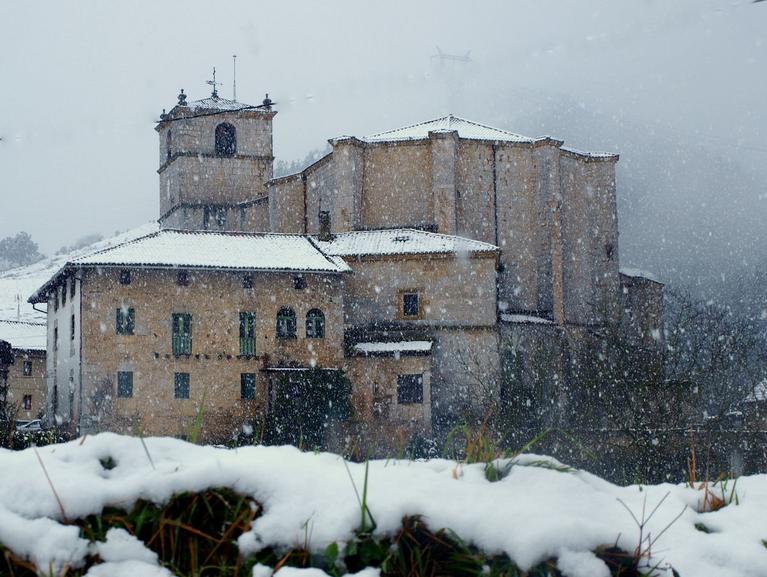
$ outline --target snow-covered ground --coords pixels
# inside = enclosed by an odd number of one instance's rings
[[[27,303],[27,299],[31,295],[46,282],[66,263],[74,258],[113,246],[149,234],[158,230],[158,223],[150,222],[115,236],[71,252],[44,258],[37,263],[0,272],[0,319],[7,320],[35,322],[45,322],[46,318],[44,314],[38,311],[45,309],[44,305],[38,305],[38,310],[33,309],[31,304]]]
[[[598,546],[615,544],[632,553],[640,538],[636,522],[661,503],[643,531],[653,539],[652,561],[672,566],[684,577],[753,577],[767,575],[767,475],[740,478],[735,486],[739,501],[714,512],[701,512],[704,492],[680,485],[618,487],[583,471],[563,471],[539,466],[543,457],[521,456],[504,479],[492,483],[486,480],[483,465],[464,465],[448,460],[415,461],[393,460],[370,462],[368,505],[378,524],[376,532],[393,534],[401,525],[403,516],[420,514],[431,529],[448,528],[489,553],[505,552],[524,569],[554,556],[567,577],[607,577],[607,566],[592,553]],[[180,491],[198,491],[213,487],[229,487],[258,501],[264,510],[238,542],[244,555],[268,546],[302,547],[310,526],[310,548],[320,550],[332,542],[348,541],[360,522],[360,507],[344,460],[333,454],[303,453],[292,447],[249,447],[231,450],[190,444],[170,438],[145,439],[152,465],[140,439],[107,433],[37,450],[69,519],[100,512],[107,505],[129,508],[139,498],[162,503]],[[77,527],[63,523],[61,510],[33,450],[18,452],[0,451],[0,541],[18,554],[31,557],[40,568],[80,562],[86,554],[97,552],[105,563],[91,569],[89,575],[170,575],[156,566],[156,556],[123,530],[110,530],[106,544],[92,544],[80,536]],[[347,464],[355,485],[362,489],[365,465]],[[285,570],[281,577],[322,575],[320,571]],[[117,466],[105,470],[100,461],[111,456]],[[267,569],[258,566],[253,574],[268,575]]]

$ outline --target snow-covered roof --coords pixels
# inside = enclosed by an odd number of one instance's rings
[[[578,156],[598,160],[605,160],[618,159],[619,155],[615,153],[601,152],[594,152],[584,151],[569,147],[561,147],[562,151]]]
[[[234,111],[254,108],[253,105],[243,103],[218,97],[209,97],[190,102],[186,105],[192,112],[196,112],[208,110],[217,111]]]
[[[432,341],[399,341],[397,342],[371,342],[359,343],[353,346],[355,353],[366,356],[391,356],[401,354],[401,355],[426,354],[430,353],[432,346]]]
[[[316,244],[328,255],[339,256],[355,256],[409,254],[430,254],[475,253],[497,252],[498,248],[494,245],[462,237],[411,229],[391,229],[387,230],[356,231],[336,234],[331,241],[322,241],[316,240]]]
[[[634,268],[621,267],[619,271],[621,274],[628,277],[645,279],[652,281],[656,283],[662,284],[653,273],[648,272],[640,269]]]
[[[45,322],[45,310],[35,310],[32,304],[27,302],[28,296],[45,283],[69,261],[77,257],[123,243],[130,240],[158,231],[158,222],[151,222],[126,231],[115,236],[72,251],[47,257],[33,264],[0,272],[0,318],[37,322]]]
[[[9,342],[13,348],[27,350],[46,350],[47,328],[46,323],[28,322],[8,320],[0,320],[0,339]]]
[[[382,142],[408,140],[416,140],[428,138],[429,132],[442,132],[457,131],[459,138],[482,140],[527,143],[531,143],[542,140],[547,138],[531,138],[458,117],[451,114],[446,116],[391,130],[367,136],[361,139],[367,142]]]
[[[204,231],[162,230],[126,243],[74,259],[66,263],[65,268],[103,266],[125,266],[159,268],[187,268],[276,271],[286,272],[343,273],[351,270],[340,257],[331,257],[322,253],[309,238],[302,235],[235,233]],[[44,298],[48,288],[63,271],[63,269],[30,298],[30,302],[41,302]]]
[[[505,313],[501,315],[501,320],[505,322],[527,324],[536,324],[551,325],[556,324],[551,320],[546,318],[530,315]]]

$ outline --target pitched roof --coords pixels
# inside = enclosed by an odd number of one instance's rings
[[[532,138],[513,133],[505,130],[492,127],[455,116],[451,114],[443,117],[367,136],[362,139],[367,142],[380,142],[424,139],[428,137],[429,132],[442,132],[457,131],[459,138],[495,141],[530,143],[547,139],[545,138]]]
[[[187,107],[191,111],[195,113],[203,111],[234,111],[254,108],[253,105],[243,103],[218,97],[208,97],[187,103]]]
[[[331,256],[361,256],[411,254],[436,254],[497,252],[498,248],[494,245],[462,237],[435,233],[412,229],[391,229],[387,230],[356,231],[336,234],[331,241],[315,241],[322,251]]]
[[[14,349],[31,350],[46,350],[47,328],[46,323],[40,323],[6,320],[0,320],[0,339],[9,342]]]
[[[48,288],[69,267],[125,266],[159,268],[197,268],[213,270],[243,270],[289,272],[341,273],[351,270],[341,259],[323,254],[307,236],[278,234],[229,233],[202,231],[162,230],[125,243],[70,260],[57,274],[30,297],[30,302],[43,302]]]

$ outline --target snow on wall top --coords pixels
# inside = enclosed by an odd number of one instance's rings
[[[399,254],[421,254],[497,252],[498,248],[494,245],[462,237],[442,234],[412,229],[391,229],[385,230],[357,231],[337,234],[331,241],[314,241],[327,255],[342,256],[392,255]]]
[[[528,324],[540,324],[551,325],[556,324],[552,320],[538,316],[518,314],[503,313],[505,314],[501,314],[501,320],[505,322]]]
[[[361,139],[367,142],[380,142],[423,139],[428,138],[429,132],[440,132],[457,131],[459,138],[495,141],[530,143],[546,139],[544,138],[531,138],[500,129],[492,127],[451,115],[367,136]]]
[[[27,350],[46,350],[47,327],[46,323],[34,322],[26,322],[7,320],[0,320],[0,339],[9,342],[13,348]]]
[[[658,283],[662,284],[654,274],[640,269],[633,268],[621,267],[619,273],[625,276],[635,278],[640,278],[649,280]]]
[[[400,341],[398,342],[371,342],[359,343],[354,346],[355,352],[364,355],[382,355],[402,353],[406,354],[409,353],[427,353],[432,350],[432,341]]]
[[[158,223],[150,222],[115,236],[74,251],[45,258],[33,264],[0,272],[0,318],[24,321],[45,322],[46,318],[43,307],[37,307],[42,310],[35,310],[31,304],[26,301],[28,297],[48,280],[69,261],[77,257],[110,247],[158,231]]]
[[[69,261],[65,267],[94,266],[136,266],[158,268],[193,268],[272,271],[293,271],[327,273],[340,273],[350,271],[349,267],[339,259],[326,256],[306,237],[298,235],[271,234],[227,233],[204,231],[162,230],[146,236]],[[30,302],[42,302],[49,287],[63,273],[63,269],[30,297]]]

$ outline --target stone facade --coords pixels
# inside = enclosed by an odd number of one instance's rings
[[[431,431],[465,416],[492,413],[498,404],[547,403],[550,410],[540,412],[541,427],[565,423],[569,405],[609,329],[625,326],[624,334],[659,354],[662,285],[619,274],[615,170],[618,155],[575,152],[550,137],[531,139],[451,116],[365,138],[331,138],[332,152],[297,174],[272,180],[271,106],[253,107],[215,98],[188,104],[182,99],[157,125],[160,141],[160,223],[163,228],[303,234],[330,259],[343,259],[352,272],[342,277],[306,275],[307,287],[297,291],[289,274],[258,272],[254,288],[245,294],[236,273],[221,270],[196,273],[190,286],[179,290],[168,271],[137,270],[130,286],[119,285],[116,270],[82,270],[77,277],[85,288],[65,307],[51,308],[55,288],[49,290],[49,335],[68,325],[72,307],[84,312],[72,314],[83,335],[74,339],[68,359],[49,341],[49,379],[53,392],[69,374],[70,399],[58,389],[56,404],[83,428],[92,427],[98,408],[88,405],[100,389],[114,392],[117,371],[134,373],[134,398],[114,400],[109,412],[146,431],[183,434],[205,397],[206,408],[231,428],[268,399],[269,367],[342,367],[351,378],[357,417],[371,435],[385,429],[380,442]],[[283,302],[291,302],[301,317],[309,307],[323,307],[329,332],[321,342],[274,340],[275,314]],[[171,354],[169,316],[174,312],[190,312],[195,320],[194,350],[186,357]],[[258,355],[246,358],[236,355],[236,317],[241,310],[254,310],[258,319]],[[117,337],[108,322],[117,307],[130,305],[136,312],[136,334]],[[242,402],[237,396],[239,374],[252,371],[259,373],[257,398]],[[174,372],[192,374],[191,399],[179,402],[171,397]]]
[[[46,326],[41,323],[18,321],[0,320],[0,340],[10,343],[15,362],[8,367],[8,401],[13,404],[17,411],[16,418],[20,420],[32,420],[40,418],[45,412],[47,395],[46,374],[46,352],[45,348]]]

